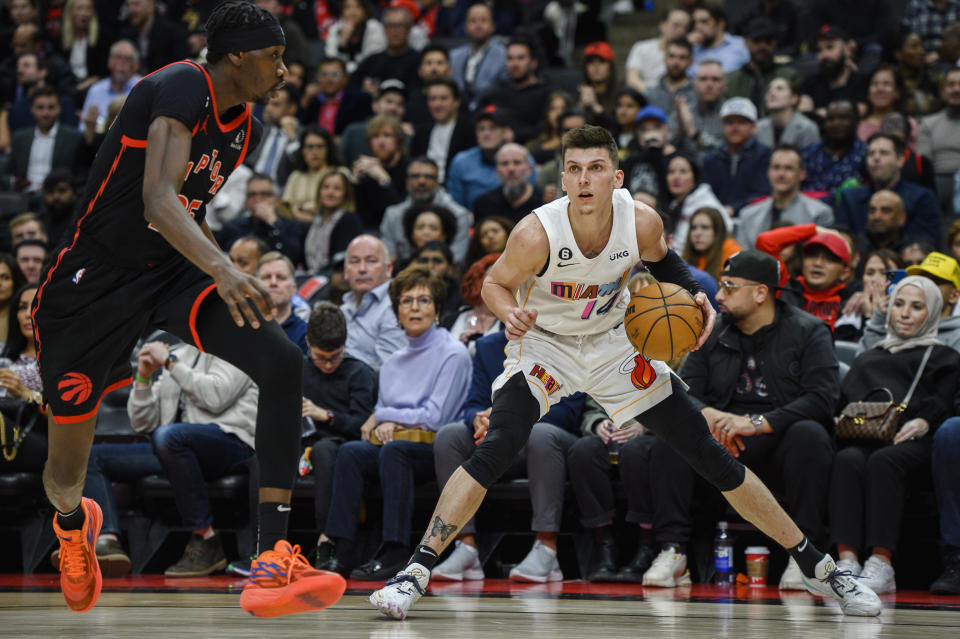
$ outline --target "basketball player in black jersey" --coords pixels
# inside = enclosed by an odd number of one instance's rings
[[[346,586],[341,576],[312,569],[297,548],[284,541],[299,451],[302,356],[274,319],[275,309],[267,292],[253,276],[238,271],[216,243],[204,219],[206,205],[260,139],[263,126],[251,116],[248,100],[263,104],[283,85],[285,38],[275,16],[245,0],[227,0],[215,8],[207,22],[208,54],[205,67],[186,61],[170,64],[145,77],[133,88],[94,161],[75,230],[58,250],[41,280],[32,315],[49,422],[49,454],[43,476],[46,493],[57,511],[53,524],[60,542],[61,585],[68,607],[81,613],[95,605],[102,584],[94,548],[102,521],[99,505],[81,496],[99,403],[105,393],[132,382],[129,354],[147,327],[168,330],[186,341],[239,367],[260,386],[256,449],[260,469],[259,552],[241,597],[241,608],[256,616],[275,616],[323,608],[338,600]],[[135,388],[148,389],[151,380],[136,377]]]

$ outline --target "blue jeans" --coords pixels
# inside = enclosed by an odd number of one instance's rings
[[[336,459],[333,484],[333,496],[324,533],[331,538],[353,540],[357,531],[357,518],[365,480],[373,480],[379,476],[383,494],[383,541],[409,544],[415,485],[435,478],[433,444],[394,440],[380,447],[364,441],[349,441],[340,447]]]
[[[960,460],[960,417],[952,417],[944,422],[934,434],[934,441],[932,455],[932,473],[938,505],[940,520],[941,539],[944,544],[956,548],[960,548],[960,476],[957,472],[956,465]]]
[[[103,514],[103,522],[101,533],[119,534],[120,530],[117,503],[111,482],[132,482],[150,475],[164,474],[159,460],[153,453],[153,446],[149,443],[97,444],[93,446],[88,460],[86,480],[83,492],[84,496],[94,499],[101,507]]]
[[[197,530],[203,529],[213,521],[205,482],[231,474],[246,472],[246,463],[254,454],[254,450],[238,438],[223,431],[215,424],[174,423],[159,427],[153,434],[152,442],[153,450],[173,488],[177,508],[184,526]]]

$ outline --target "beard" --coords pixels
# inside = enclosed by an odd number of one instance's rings
[[[830,80],[837,78],[843,71],[846,65],[846,61],[843,58],[835,62],[822,62],[819,67],[820,74]]]
[[[522,197],[526,189],[526,182],[519,182],[515,183],[508,183],[503,185],[502,190],[505,197],[508,201],[514,201]]]

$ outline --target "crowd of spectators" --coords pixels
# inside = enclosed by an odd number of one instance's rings
[[[724,315],[704,349],[675,364],[720,442],[772,483],[808,538],[837,545],[843,567],[862,574],[878,592],[892,591],[904,494],[914,478],[933,474],[941,526],[943,571],[932,590],[960,595],[960,485],[951,470],[960,458],[960,265],[960,0],[732,1],[682,0],[658,11],[656,35],[619,52],[603,37],[613,12],[640,10],[640,2],[603,3],[599,21],[582,14],[573,58],[557,27],[568,3],[455,0],[255,0],[278,17],[286,34],[286,84],[254,112],[265,126],[262,138],[203,212],[216,238],[238,268],[259,277],[279,309],[278,321],[304,354],[302,472],[315,474],[316,564],[361,578],[380,579],[397,571],[409,555],[414,485],[447,480],[486,432],[504,332],[479,295],[483,278],[523,216],[560,196],[562,134],[587,122],[608,128],[618,142],[625,189],[661,214],[669,241]],[[28,310],[46,260],[74,231],[75,215],[91,192],[84,175],[125,98],[141,77],[182,58],[205,59],[204,20],[216,0],[182,3],[159,0],[5,0],[0,5],[0,339],[4,345],[0,384],[13,397],[30,398],[40,387]],[[685,583],[694,494],[708,492],[685,464],[637,423],[619,432],[591,399],[573,395],[543,417],[509,475],[529,477],[535,544],[509,576],[522,581],[562,579],[556,553],[565,479],[572,481],[581,522],[595,537],[589,578],[669,587]],[[104,506],[105,525],[96,551],[117,575],[129,568],[110,483],[160,473],[171,478],[181,519],[195,534],[168,576],[207,574],[227,563],[203,489],[205,481],[244,469],[252,455],[257,387],[228,365],[183,344],[169,346],[146,336],[131,358],[138,374],[128,400],[131,425],[151,443],[98,445],[91,456],[87,492]],[[873,386],[886,386],[900,402],[927,346],[936,348],[896,440],[882,444],[835,440],[834,417]],[[370,558],[352,552],[365,484],[378,481],[384,491],[383,546]],[[433,577],[453,580],[483,578],[475,526],[470,523]],[[625,564],[617,552],[610,449],[629,495],[627,516],[637,551]],[[0,471],[39,470],[44,461],[44,428],[39,425]],[[795,563],[779,581],[782,588],[801,588]]]

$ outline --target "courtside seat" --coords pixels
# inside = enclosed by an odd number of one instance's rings
[[[46,559],[54,547],[56,540],[51,524],[52,511],[47,503],[44,493],[40,473],[15,472],[0,475],[0,530],[14,534],[18,534],[20,541],[22,571],[29,575],[37,570]]]
[[[129,537],[132,572],[137,575],[147,568],[173,533],[191,530],[182,525],[175,507],[173,489],[167,477],[152,475],[138,481],[135,490],[142,508],[130,521]],[[236,535],[237,545],[244,554],[254,547],[254,538],[250,523],[248,500],[249,474],[237,474],[223,477],[207,483],[208,494],[214,515],[214,526],[218,532]],[[152,568],[162,570],[161,566]]]

